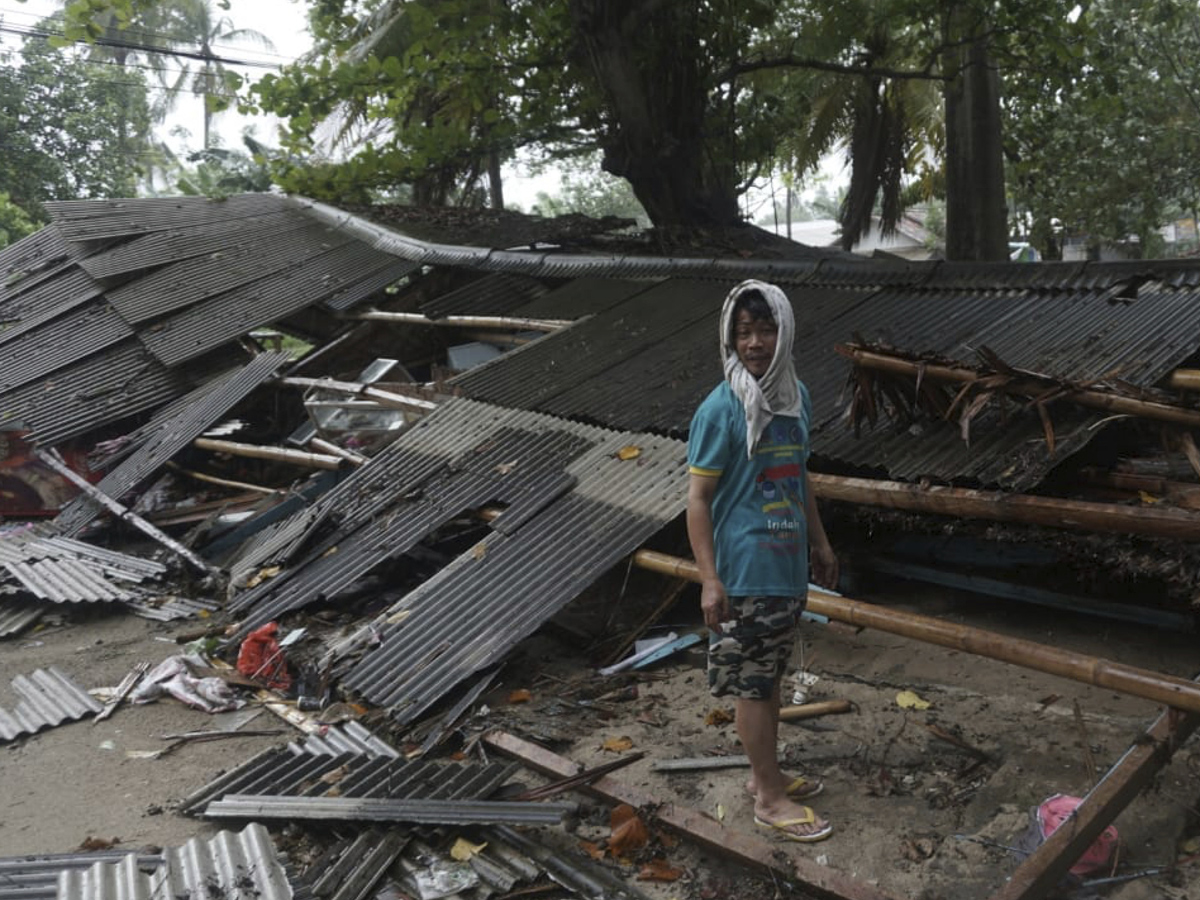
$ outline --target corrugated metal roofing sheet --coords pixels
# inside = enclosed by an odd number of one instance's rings
[[[0,333],[0,346],[16,342],[18,338],[79,306],[97,298],[101,295],[101,287],[84,272],[71,265],[58,270],[24,292],[14,292],[12,296],[0,303],[0,319],[6,326]],[[6,345],[3,352],[8,353],[9,349]]]
[[[332,756],[350,753],[367,756],[380,756],[397,759],[401,753],[356,721],[349,721],[340,726],[335,723],[320,733],[308,735],[299,743],[293,742],[288,745],[288,749],[295,754],[303,753]]]
[[[11,682],[13,692],[19,699],[17,704],[11,711],[0,709],[0,740],[9,741],[25,734],[32,734],[44,728],[58,725],[65,721],[78,719],[101,711],[102,706],[68,676],[56,667],[52,666],[46,669],[38,669],[28,675],[17,675]]]
[[[536,279],[517,275],[495,274],[486,274],[459,288],[438,296],[430,298],[421,303],[420,309],[427,317],[435,319],[450,315],[506,315],[546,293],[550,288]]]
[[[35,596],[56,603],[113,602],[134,598],[132,592],[113,585],[95,570],[80,561],[69,558],[45,559],[35,563],[5,562],[3,567],[21,583],[24,588]]]
[[[265,751],[222,775],[184,800],[180,809],[191,814],[203,811],[209,803],[231,794],[256,794],[276,796],[320,796],[326,794],[354,798],[427,799],[480,799],[490,795],[511,776],[517,766],[512,763],[473,764],[414,761],[380,755],[366,755],[356,751],[332,755],[304,753],[298,755],[284,748]]]
[[[221,223],[242,217],[256,215],[287,204],[285,199],[269,194],[238,194],[224,199],[212,199],[205,197],[184,197],[62,201],[48,202],[45,207],[54,225],[65,239],[70,242],[138,235],[180,227],[193,227],[207,223]]]
[[[5,308],[11,297],[24,291],[32,284],[38,283],[46,272],[62,266],[69,258],[68,246],[56,229],[44,228],[39,231],[5,247],[0,250],[0,309]]]
[[[103,354],[88,358],[58,371],[52,375],[1,395],[0,423],[18,421],[26,423],[41,443],[51,445],[144,410],[152,409],[185,392],[189,386],[182,374],[171,371],[154,359],[135,341],[131,340]]]
[[[140,332],[139,337],[153,354],[167,365],[178,365],[216,346],[235,339],[256,327],[269,323],[328,298],[354,302],[376,291],[381,279],[384,285],[395,279],[392,273],[408,271],[409,266],[358,243],[351,243],[324,252],[282,272],[211,298],[201,305],[184,310]]]
[[[102,301],[91,301],[41,327],[26,331],[23,335],[0,346],[0,392],[8,391],[48,375],[57,370],[130,337],[134,332],[113,309]]]
[[[280,236],[311,225],[311,219],[283,203],[282,198],[268,198],[261,213],[235,219],[174,227],[137,237],[81,259],[79,265],[97,279],[107,279],[223,251],[265,233]]]
[[[217,251],[172,264],[107,292],[106,297],[128,322],[139,323],[178,311],[236,289],[270,280],[312,259],[347,245],[351,239],[309,221],[303,227],[279,233],[264,231]]]
[[[573,803],[357,798],[341,796],[287,797],[241,794],[231,794],[209,804],[203,814],[210,818],[225,817],[247,819],[256,818],[323,821],[387,822],[435,825],[493,824],[556,825],[577,807]]]
[[[578,319],[610,308],[649,287],[648,282],[617,279],[585,277],[572,280],[527,302],[513,312],[517,315],[532,318],[567,319]]]
[[[48,608],[44,603],[21,600],[5,599],[0,595],[0,638],[9,637],[18,634],[34,624]],[[0,900],[4,897],[0,892]]]
[[[147,870],[142,857],[130,854],[115,862],[98,862],[86,869],[68,868],[59,875],[57,896],[58,900],[213,900],[250,896],[260,900],[291,900],[293,892],[284,867],[266,828],[253,822],[240,832],[223,831],[208,840],[194,839],[181,846],[164,851],[161,864]]]
[[[61,854],[31,855],[9,858],[0,858],[0,900],[56,900],[60,875],[65,871],[87,869],[99,863],[115,863],[130,855],[123,851],[100,851],[81,854]],[[162,864],[163,858],[161,854],[143,853],[136,856],[136,865],[143,870],[153,870]]]
[[[291,359],[287,352],[259,354],[243,367],[221,375],[212,386],[206,385],[198,402],[189,405],[164,422],[156,434],[150,435],[140,449],[102,478],[96,487],[112,499],[119,500],[150,476],[262,383],[276,375]],[[97,503],[85,495],[80,495],[64,508],[55,519],[55,526],[65,535],[77,534],[102,511]]]

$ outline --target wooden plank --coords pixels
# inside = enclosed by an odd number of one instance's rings
[[[1153,779],[1168,762],[1176,749],[1183,744],[1200,723],[1200,715],[1166,708],[1138,743],[1134,744],[1093,790],[1086,795],[1074,813],[1021,864],[1002,888],[991,896],[989,900],[1039,900],[1049,895],[1079,858],[1112,821]]]
[[[831,900],[887,900],[888,896],[871,885],[855,880],[806,858],[792,858],[775,843],[728,828],[708,815],[677,803],[665,802],[606,775],[584,790],[615,803],[625,803],[645,812],[651,812],[659,821],[709,849],[723,854],[753,868],[783,874],[817,896]],[[505,732],[493,730],[483,738],[490,747],[515,757],[537,771],[560,778],[575,774],[580,770],[577,764],[542,747]]]

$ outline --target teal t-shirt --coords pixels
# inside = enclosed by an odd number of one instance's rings
[[[806,466],[809,455],[809,425],[812,405],[806,387],[800,383],[802,409],[800,417],[774,416],[764,431],[752,458],[747,458],[747,428],[742,404],[724,381],[705,398],[694,415],[689,432],[688,451],[689,472],[719,479],[712,506],[716,571],[729,596],[806,596],[808,583],[807,528],[805,513]]]

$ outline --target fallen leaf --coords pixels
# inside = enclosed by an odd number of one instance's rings
[[[1142,503],[1147,504],[1155,504],[1161,502],[1164,498],[1155,496],[1143,490],[1139,490],[1139,497]]]
[[[116,845],[122,842],[119,837],[114,837],[108,840],[94,837],[89,835],[84,840],[77,850],[84,851],[100,851],[112,849]]]
[[[896,702],[901,708],[922,710],[929,709],[932,705],[930,702],[923,699],[914,692],[906,690],[898,693],[896,697]]]
[[[335,784],[339,782],[348,774],[348,766],[343,765],[320,776],[319,781],[329,784]]]
[[[246,582],[246,588],[252,588],[258,585],[264,581],[275,576],[282,570],[280,566],[273,566],[262,569]]]
[[[460,837],[455,842],[450,851],[450,856],[455,860],[461,862],[465,862],[477,855],[489,845],[485,842],[480,844],[474,844],[467,840]]]
[[[621,448],[616,454],[618,459],[625,461],[637,458],[640,454],[640,447],[633,445],[628,445]]]
[[[508,697],[509,704],[517,704],[529,702],[532,698],[531,692],[527,689],[516,689],[511,692]]]
[[[656,858],[642,866],[637,876],[637,880],[644,881],[673,882],[679,879],[682,875],[682,869],[670,866],[665,859]]]
[[[518,465],[518,461],[514,460],[507,463],[503,463],[496,466],[495,470],[498,474],[505,475],[509,474],[515,470]]]
[[[486,543],[480,542],[473,547],[472,552],[473,559],[480,560],[486,556],[487,550]]]
[[[732,710],[727,708],[717,708],[709,711],[706,717],[705,724],[709,726],[717,727],[734,722],[734,715]]]
[[[605,854],[604,848],[598,843],[584,840],[579,841],[580,846],[588,856],[595,860],[600,860],[604,858]]]
[[[609,852],[614,857],[622,857],[645,846],[649,839],[648,830],[633,807],[628,804],[621,804],[614,809],[610,818],[611,835],[608,841]]]
[[[722,804],[718,803],[716,807],[716,817],[719,822],[723,822],[725,815],[725,809]]]
[[[611,752],[620,753],[629,750],[633,747],[633,743],[632,738],[625,736],[610,738],[605,740],[602,746],[603,750]]]

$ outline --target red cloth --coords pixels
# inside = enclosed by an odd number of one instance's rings
[[[240,647],[236,666],[239,672],[247,676],[261,681],[272,689],[286,691],[292,685],[292,678],[288,670],[283,651],[275,637],[278,631],[278,624],[271,622],[256,629],[245,638]]]

